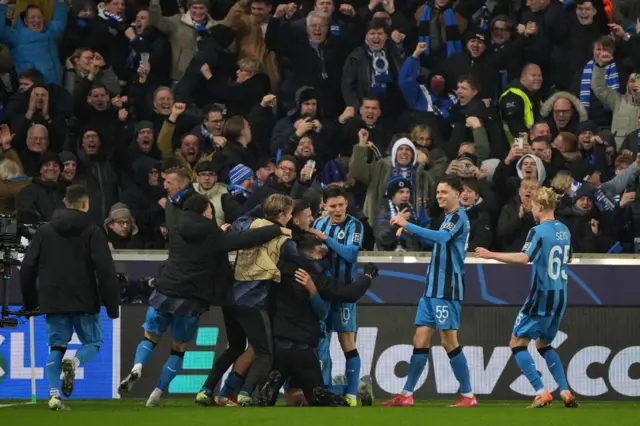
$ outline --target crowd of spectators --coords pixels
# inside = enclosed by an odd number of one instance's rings
[[[114,0],[0,1],[0,123],[0,213],[16,212],[23,223],[46,222],[62,203],[66,185],[79,182],[91,193],[90,216],[105,229],[113,249],[162,249],[187,197],[198,192],[213,201],[217,225],[234,222],[275,192],[307,201],[314,219],[323,215],[322,191],[330,185],[340,185],[349,191],[349,213],[365,224],[365,250],[412,251],[429,250],[409,237],[398,238],[388,218],[398,214],[421,226],[438,228],[443,216],[434,198],[437,181],[446,175],[460,175],[465,185],[459,201],[471,220],[469,248],[484,247],[503,251],[520,250],[534,221],[530,211],[531,196],[539,186],[552,186],[562,197],[556,216],[571,229],[574,253],[638,252],[640,237],[640,155],[640,2],[599,0],[353,0],[304,0],[288,3],[269,0]]]

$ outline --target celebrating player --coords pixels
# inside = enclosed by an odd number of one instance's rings
[[[417,381],[426,366],[432,336],[436,329],[440,331],[442,345],[448,354],[453,372],[460,385],[461,396],[451,406],[458,407],[472,407],[477,405],[477,400],[472,392],[468,367],[466,358],[458,342],[457,333],[460,322],[461,305],[464,295],[464,263],[466,256],[470,225],[465,211],[459,208],[459,196],[463,190],[461,182],[455,178],[448,177],[437,186],[437,200],[440,207],[444,209],[446,215],[439,231],[429,230],[410,223],[401,215],[394,216],[389,222],[434,245],[430,265],[428,269],[425,293],[419,302],[415,321],[416,329],[413,341],[414,347],[404,388],[401,393],[393,395],[392,399],[382,404],[384,406],[413,406],[413,392]]]
[[[551,188],[540,188],[533,197],[531,212],[539,224],[531,229],[521,252],[517,253],[495,253],[483,248],[476,248],[476,256],[480,258],[491,259],[510,264],[526,264],[531,262],[533,266],[532,273],[531,290],[516,320],[510,342],[510,346],[519,367],[535,389],[537,395],[529,408],[540,408],[551,404],[552,398],[550,393],[543,385],[532,357],[526,348],[531,340],[535,340],[537,350],[545,360],[560,389],[560,394],[567,408],[575,408],[579,405],[569,390],[567,380],[560,358],[551,344],[557,333],[567,305],[567,266],[571,258],[571,235],[566,226],[555,220],[554,213],[558,196]]]
[[[333,277],[347,285],[353,282],[357,276],[357,264],[358,254],[362,244],[363,225],[359,220],[347,214],[348,203],[345,190],[339,186],[331,186],[323,193],[323,199],[328,216],[317,220],[310,231],[328,245],[331,251],[331,262],[333,266]],[[356,321],[356,303],[332,304],[327,319],[327,328],[337,332],[341,347],[345,355],[346,361],[347,392],[346,398],[351,406],[356,406],[360,375],[361,361],[355,343]],[[367,391],[366,402],[372,401],[372,393]],[[323,360],[324,375],[328,374],[326,370],[327,362]]]

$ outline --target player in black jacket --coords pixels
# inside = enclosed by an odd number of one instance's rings
[[[46,317],[48,343],[50,350],[47,361],[47,373],[50,389],[49,409],[61,410],[66,408],[62,402],[58,389],[68,398],[72,393],[76,368],[88,362],[97,354],[102,341],[102,334],[99,313],[101,304],[105,306],[109,318],[116,319],[119,315],[119,286],[106,235],[94,222],[88,214],[89,206],[89,194],[81,185],[72,185],[66,189],[65,208],[55,211],[50,222],[42,226],[36,233],[23,259],[20,276],[24,305],[27,310],[35,310],[39,307]],[[73,359],[62,359],[75,330],[82,345]],[[63,373],[62,384],[60,378]]]
[[[230,304],[233,276],[227,252],[259,246],[282,234],[290,235],[290,230],[276,225],[239,232],[225,232],[227,228],[219,228],[213,219],[213,206],[205,196],[194,193],[184,204],[184,209],[173,232],[169,233],[169,256],[155,283],[155,290],[150,297],[144,330],[145,339],[138,345],[131,373],[121,382],[118,390],[120,394],[128,393],[142,376],[142,368],[149,359],[161,336],[171,325],[172,351],[156,387],[147,402],[147,406],[156,406],[162,394],[180,369],[186,348],[197,332],[200,315],[208,310],[211,305],[226,306]]]
[[[287,261],[281,268],[281,283],[273,288],[274,309],[272,315],[274,343],[274,358],[273,369],[258,398],[258,405],[273,404],[280,388],[289,379],[296,384],[290,386],[301,388],[309,405],[349,405],[342,396],[332,395],[323,389],[324,382],[316,348],[321,336],[320,320],[326,317],[326,301],[342,303],[354,303],[367,291],[373,278],[377,277],[377,267],[372,264],[367,264],[364,269],[364,274],[359,276],[353,284],[347,285],[326,275],[323,263],[327,248],[313,235],[307,235],[297,240],[299,258],[295,261]]]

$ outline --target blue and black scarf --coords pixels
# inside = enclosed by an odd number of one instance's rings
[[[446,41],[447,56],[451,56],[462,51],[462,46],[457,19],[455,13],[450,7],[444,10]],[[427,48],[423,54],[427,56],[431,54],[430,46],[431,48],[430,37],[431,31],[430,27],[432,23],[432,9],[429,5],[425,5],[418,27],[419,42],[426,42]]]
[[[588,113],[590,109],[591,88],[592,76],[594,64],[594,60],[590,60],[585,66],[581,77],[580,100],[584,105]],[[619,92],[620,86],[619,81],[619,77],[616,64],[613,62],[605,67],[605,81],[608,87],[617,92]],[[606,105],[605,109],[609,109]]]
[[[387,86],[392,80],[390,70],[390,65],[385,53],[384,48],[378,51],[374,50],[365,42],[365,47],[372,60],[372,71],[371,86],[373,95],[379,97],[384,97],[387,92]]]
[[[417,183],[416,174],[416,170],[414,166],[410,166],[405,174],[399,165],[396,163],[392,170],[390,179],[399,176],[403,177],[407,179],[411,182],[411,190],[410,203],[415,206],[417,203],[418,198],[416,193]],[[420,226],[425,226],[432,220],[427,216],[426,208],[423,203],[416,208],[417,214],[417,221]]]
[[[177,204],[181,202],[182,197],[186,194],[189,189],[189,185],[176,193],[173,197],[169,196],[167,197],[169,201],[173,204]]]
[[[242,194],[245,198],[249,198],[250,194],[251,194],[247,189],[242,186],[238,185],[229,185],[228,184],[227,189],[233,196],[237,196],[238,194]]]

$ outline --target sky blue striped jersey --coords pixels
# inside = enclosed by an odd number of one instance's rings
[[[470,226],[466,212],[462,209],[457,209],[445,216],[444,220],[438,231],[422,228],[416,225],[409,224],[404,228],[418,237],[434,245],[430,264],[427,271],[425,292],[424,296],[430,298],[437,298],[462,301],[464,297],[464,264],[466,257]]]
[[[558,314],[563,314],[567,304],[568,264],[572,256],[571,235],[567,227],[559,221],[547,220],[531,229],[522,250],[529,258],[532,265],[532,275],[530,292],[521,311],[530,315],[551,316]]]
[[[353,282],[357,276],[357,265],[358,253],[362,246],[363,230],[363,226],[361,222],[354,217],[347,215],[345,221],[340,224],[335,224],[331,222],[329,217],[320,218],[314,222],[313,227],[329,237],[325,242],[331,250],[331,268],[332,276],[342,282],[349,284]]]

